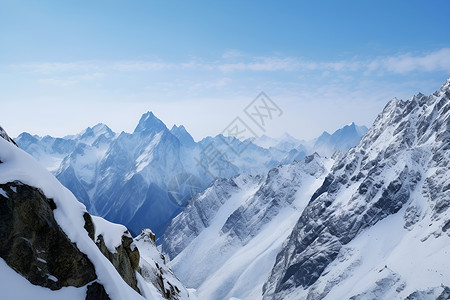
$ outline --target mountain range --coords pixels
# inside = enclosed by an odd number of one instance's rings
[[[133,133],[116,134],[103,125],[95,126],[78,135],[60,139],[22,134],[17,145],[0,127],[0,284],[3,297],[10,299],[171,299],[282,300],[299,299],[406,299],[450,299],[449,266],[450,236],[450,77],[436,92],[427,96],[420,93],[407,100],[391,99],[355,147],[326,156],[315,152],[295,161],[270,167],[271,161],[305,145],[296,143],[295,149],[277,149],[268,138],[261,139],[269,149],[225,136],[210,137],[196,143],[181,126],[169,129],[150,112],[144,115]],[[132,196],[141,194],[140,185],[164,182],[168,172],[163,166],[179,169],[183,156],[205,150],[202,144],[225,150],[234,142],[251,150],[239,164],[235,162],[225,177],[210,172],[210,184],[200,190],[193,190],[197,183],[191,169],[188,177],[176,177],[176,185],[194,196],[180,201],[183,193],[167,192],[166,197],[182,211],[172,218],[157,245],[155,234],[146,228],[133,239],[127,228],[90,214],[85,206],[47,170],[32,157],[17,146],[22,146],[46,163],[57,175],[75,173],[82,188],[91,182],[113,200],[117,196],[119,209],[132,208]],[[275,155],[256,172],[241,171],[261,161],[258,152]],[[92,210],[104,207],[109,212],[116,202],[100,203],[87,197]],[[359,131],[355,124],[351,124],[336,132],[337,136]],[[321,135],[312,145],[333,143],[332,135]],[[348,146],[345,141],[338,139],[335,148]],[[110,188],[116,185],[124,191]]]
[[[450,251],[450,99],[450,77],[441,88],[427,97],[420,93],[405,101],[394,98],[386,106],[356,147],[327,158],[316,153],[296,162],[274,168],[260,176],[241,175],[228,179],[217,180],[203,192],[193,197],[183,212],[174,218],[162,238],[162,249],[171,259],[169,264],[187,286],[197,289],[200,299],[398,299],[450,299],[450,270],[448,262]],[[334,140],[328,135],[324,134],[314,142],[319,145]],[[338,135],[358,128],[352,124],[339,131]]]
[[[307,149],[301,142],[286,134],[273,145],[265,148],[249,141],[241,141],[233,137],[219,135],[215,137],[206,137],[197,143],[183,126],[174,126],[170,129],[151,112],[147,112],[140,119],[133,133],[115,133],[106,125],[101,123],[89,128],[78,134],[59,138],[48,136],[41,137],[24,132],[15,139],[20,148],[32,155],[57,177],[87,208],[90,213],[127,226],[134,236],[144,228],[151,228],[157,236],[161,236],[173,218],[183,210],[189,198],[209,186],[215,178],[230,178],[242,173],[253,175],[263,174],[274,167],[301,159],[306,155],[315,151],[331,153],[337,150],[344,150],[357,144],[364,132],[364,127],[347,126],[331,135],[325,133],[317,139],[319,147],[313,145]],[[263,141],[266,137],[260,137],[259,142]],[[326,134],[329,138],[322,138]]]

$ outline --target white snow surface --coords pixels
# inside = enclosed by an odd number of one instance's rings
[[[116,253],[116,248],[121,245],[122,241],[122,237],[124,234],[131,237],[126,227],[122,225],[118,224],[112,223],[100,217],[92,216],[92,220],[94,224],[95,230],[95,240],[97,241],[98,237],[101,235],[108,250],[112,253]]]
[[[0,298],[7,300],[62,300],[60,299],[69,300],[76,300],[85,299],[87,289],[86,286],[78,288],[72,287],[65,287],[55,291],[39,286],[33,285],[27,280],[8,266],[4,260],[0,257]]]
[[[41,189],[47,198],[53,199],[57,207],[54,211],[54,216],[56,221],[72,242],[76,244],[79,250],[86,254],[95,267],[99,283],[101,283],[112,300],[133,299],[144,299],[127,284],[126,284],[114,267],[100,251],[95,244],[89,237],[87,232],[84,228],[84,222],[83,215],[86,211],[85,206],[78,201],[71,192],[59,183],[57,179],[28,154],[0,137],[0,160],[4,163],[0,163],[0,183],[6,183],[18,180],[28,185]],[[44,288],[32,286],[28,281],[11,275],[13,271],[2,261],[0,276],[8,279],[0,280],[0,288],[4,297],[4,291],[9,291],[15,283],[15,293],[24,297],[23,299],[31,299],[25,295],[29,292],[33,294],[32,299],[53,299],[53,295],[59,299],[84,299],[85,293],[85,288],[76,289],[72,288],[66,288],[59,291],[51,291]],[[96,220],[97,227],[101,222],[101,231],[105,234],[105,238],[109,240],[109,232],[117,233],[117,225],[111,226],[107,223]],[[20,299],[15,296],[8,299]],[[10,281],[9,276],[15,279]],[[35,295],[43,295],[40,298]]]
[[[349,180],[335,180],[331,188],[317,198],[299,220],[291,236],[287,241],[267,282],[264,299],[284,299],[288,300],[309,299],[434,299],[449,292],[450,279],[449,257],[450,249],[448,226],[450,217],[448,206],[450,174],[448,169],[449,155],[449,127],[450,113],[448,81],[441,89],[429,96],[419,94],[406,101],[395,99],[391,100],[357,147],[353,148],[337,161],[331,172],[334,178],[348,178]],[[305,263],[304,257],[311,263],[318,263],[311,258],[314,254],[327,253],[334,244],[320,241],[331,241],[334,233],[323,229],[318,236],[311,237],[307,228],[311,224],[323,224],[330,220],[339,225],[332,229],[338,235],[352,233],[349,224],[354,228],[362,228],[348,242],[336,243],[339,248],[337,257],[327,262],[325,270],[313,269],[319,276],[315,281],[305,287],[305,283],[295,285],[295,280],[301,281],[305,275],[301,273],[295,278],[287,273],[288,267]],[[403,189],[403,198],[386,196],[388,188],[397,185]],[[380,199],[390,200],[371,215],[365,213]],[[318,218],[316,212],[327,199],[331,204]],[[387,210],[387,205],[398,204],[398,210]],[[309,238],[315,241],[303,247],[302,242]],[[365,192],[363,183],[374,182]]]
[[[316,165],[290,165],[278,167],[276,175],[267,181],[262,180],[258,183],[249,180],[244,184],[241,179],[246,177],[242,175],[238,176],[235,180],[240,189],[232,194],[230,198],[219,208],[208,227],[204,228],[198,236],[178,255],[169,264],[174,271],[178,275],[186,286],[197,288],[198,298],[203,300],[228,299],[254,300],[262,298],[262,287],[270,273],[277,255],[310,198],[323,181],[327,169],[331,167],[332,161],[318,158],[314,158],[321,162]],[[278,214],[267,223],[261,225],[259,232],[243,241],[222,232],[223,225],[235,211],[247,205],[253,205],[252,199],[262,186],[269,185],[275,190],[293,179],[300,183],[293,202],[282,207]],[[318,165],[325,168],[322,170],[307,170]],[[246,220],[248,225],[252,224],[252,220]],[[176,218],[181,220],[181,214]],[[259,210],[266,210],[264,206]]]

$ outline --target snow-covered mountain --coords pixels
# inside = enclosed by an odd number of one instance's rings
[[[170,265],[187,286],[196,288],[201,299],[432,299],[450,299],[450,267],[448,260],[450,249],[450,170],[450,78],[440,89],[430,96],[419,94],[406,101],[392,99],[356,147],[327,159],[315,154],[297,162],[272,169],[264,176],[241,175],[228,179],[217,180],[203,192],[192,198],[184,211],[174,219],[162,238],[162,249],[171,259]],[[352,134],[362,135],[365,129],[352,124],[333,134],[342,147]],[[316,139],[328,143],[333,141],[330,134],[326,139]]]
[[[344,152],[352,147],[356,146],[367,131],[367,127],[363,126],[359,126],[354,123],[349,124],[340,129],[336,130],[332,135],[327,132],[323,132],[321,136],[311,142],[312,146],[312,150],[325,156],[330,156],[336,151],[340,151]]]
[[[111,221],[124,224],[135,233],[139,233],[142,228],[151,228],[157,235],[161,235],[174,216],[181,212],[190,196],[205,189],[216,177],[231,177],[244,172],[251,174],[263,173],[280,163],[286,153],[278,149],[266,149],[229,137],[220,136],[206,138],[196,143],[183,126],[175,126],[170,130],[153,113],[149,112],[142,116],[133,133],[115,133],[104,124],[99,124],[76,135],[59,138],[34,136],[23,132],[16,140],[20,147],[32,155],[53,172],[61,183],[71,190],[80,201],[85,204],[89,212],[106,218]],[[246,149],[237,152],[236,149]]]
[[[450,299],[450,267],[448,258],[450,253],[450,170],[450,77],[443,86],[429,97],[419,93],[407,101],[394,99],[389,102],[357,147],[351,149],[337,161],[323,183],[310,200],[277,258],[270,276],[263,288],[264,299]]]
[[[352,123],[341,128],[330,134],[325,131],[317,138],[308,141],[296,139],[287,133],[278,138],[272,138],[264,135],[254,140],[254,144],[267,149],[276,149],[288,153],[280,163],[286,164],[301,159],[307,155],[317,153],[322,156],[330,157],[337,151],[345,152],[352,147],[356,146],[367,131],[368,130],[366,126],[359,126],[352,122]]]
[[[221,135],[214,137],[207,137],[196,143],[184,126],[173,126],[170,130],[150,111],[141,117],[133,133],[115,133],[106,125],[101,123],[88,128],[79,134],[61,138],[33,136],[24,132],[15,139],[20,147],[33,156],[50,170],[87,208],[90,213],[126,225],[135,235],[148,226],[160,237],[172,218],[182,211],[190,197],[206,188],[216,178],[230,178],[242,173],[254,175],[263,174],[280,164],[288,164],[301,159],[315,151],[314,147],[307,148],[292,136],[285,134],[278,139],[262,137],[255,143]],[[328,153],[338,149],[345,150],[359,141],[360,137],[355,131],[348,131],[345,126],[344,133],[321,144],[320,150]],[[266,148],[259,145],[265,141]]]
[[[300,144],[294,149],[267,138],[268,148],[225,136],[209,137],[196,143],[182,125],[169,129],[151,113],[144,114],[134,132],[117,134],[100,124],[77,135],[63,138],[37,137],[22,133],[17,143],[42,161],[85,202],[91,211],[115,220],[124,220],[136,229],[153,224],[161,232],[170,223],[160,240],[165,256],[157,251],[154,233],[146,229],[133,240],[125,227],[88,214],[85,207],[49,173],[41,168],[34,159],[16,147],[4,131],[0,130],[0,246],[0,285],[3,295],[16,299],[26,299],[35,294],[46,299],[193,299],[194,293],[183,286],[177,276],[203,300],[218,299],[450,299],[450,267],[448,261],[450,245],[450,77],[441,88],[431,95],[418,94],[407,101],[392,99],[358,143],[365,130],[352,123],[331,135],[325,134],[315,140],[313,146]],[[226,157],[219,168],[211,168],[210,153]],[[306,156],[309,147],[328,151],[324,157],[316,153]],[[341,152],[329,157],[335,149]],[[356,142],[356,147],[344,151]],[[190,200],[185,196],[195,194]]]
[[[275,148],[286,151],[290,151],[291,150],[299,147],[302,146],[308,142],[304,141],[301,141],[293,137],[287,133],[284,133],[283,135],[278,138],[272,138],[268,136],[264,135],[255,139],[253,143],[261,147],[269,149],[270,147]]]
[[[174,271],[187,286],[196,288],[200,299],[257,299],[261,298],[262,286],[269,275],[277,254],[281,249],[283,242],[288,236],[309,199],[325,177],[331,161],[314,154],[290,165],[280,166],[271,170],[264,176],[241,175],[228,179],[217,179],[208,189],[192,198],[185,210],[174,219],[166,232],[162,241],[162,249],[172,260],[170,264]]]
[[[0,126],[0,287],[2,299],[29,300],[27,299],[46,300],[56,299],[77,300],[169,299],[176,300],[197,299],[179,281],[165,264],[153,241],[147,241],[144,237],[152,234],[147,230],[134,242],[126,227],[111,223],[99,217],[94,217],[87,213],[85,206],[79,202],[69,190],[62,186],[58,180],[32,157],[17,147]]]

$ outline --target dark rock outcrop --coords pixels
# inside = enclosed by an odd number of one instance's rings
[[[103,286],[97,282],[94,282],[87,287],[86,300],[110,300],[110,298],[106,292]]]
[[[0,137],[13,144],[18,147],[18,146],[14,140],[8,136],[8,135],[4,129],[0,126]]]
[[[88,257],[73,244],[59,226],[54,218],[53,211],[57,207],[52,199],[48,199],[40,190],[17,181],[0,185],[1,192],[0,197],[0,257],[4,259],[7,264],[33,284],[56,290],[68,286],[80,287],[88,284],[97,279],[94,267]],[[127,284],[140,293],[137,283],[136,272],[139,268],[139,251],[132,243],[132,238],[124,235],[120,246],[116,248],[116,252],[112,253],[107,249],[102,236],[98,237],[96,243],[101,252],[107,257]],[[102,285],[96,282],[88,286],[87,299],[109,299]],[[91,238],[95,238],[95,228],[90,215],[86,212],[83,217],[85,221],[85,228]]]
[[[89,237],[94,241],[104,256],[110,261],[127,284],[139,293],[141,293],[137,285],[136,273],[139,269],[139,263],[140,255],[138,250],[133,244],[132,246],[133,240],[130,235],[122,235],[122,244],[116,248],[116,253],[111,253],[106,246],[102,235],[99,235],[95,241],[95,228],[91,217],[87,212],[83,215],[85,222],[84,227],[88,233]]]
[[[140,273],[146,282],[152,284],[159,292],[164,299],[173,300],[177,300],[189,298],[189,293],[172,271],[166,264],[166,259],[164,255],[160,253],[155,244],[155,234],[149,229],[143,229],[140,235],[137,236],[134,240],[135,243],[139,248],[141,252],[140,265]]]
[[[0,194],[0,257],[12,268],[26,278],[32,283],[55,290],[67,286],[82,287],[97,278],[94,267],[86,255],[79,251],[76,246],[69,239],[56,222],[52,211],[55,207],[54,201],[45,197],[42,191],[16,181],[0,185],[6,196]]]
[[[71,241],[55,219],[54,212],[58,207],[54,200],[47,198],[41,190],[19,181],[15,181],[0,184],[0,256],[8,265],[32,284],[55,290],[70,286],[75,287],[87,286],[86,299],[109,299],[107,292],[98,280],[94,265],[87,255],[79,250],[76,244]],[[95,242],[101,252],[113,265],[126,283],[140,294],[137,284],[136,273],[139,269],[139,261],[140,257],[138,249],[134,246],[132,237],[127,230],[122,237],[122,242],[112,254],[107,248],[103,240],[103,236],[99,236]],[[91,239],[95,240],[95,225],[90,215],[86,212],[83,216],[85,222],[84,228]],[[11,143],[15,144],[0,126],[0,137]]]

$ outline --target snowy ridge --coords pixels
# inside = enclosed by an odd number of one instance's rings
[[[318,153],[324,156],[330,156],[336,151],[346,151],[352,147],[357,145],[368,129],[364,126],[357,126],[354,122],[348,125],[347,125],[342,128],[337,130],[332,134],[325,131],[320,137],[311,142],[313,144],[312,149]]]
[[[283,249],[278,255],[270,277],[264,286],[264,299],[334,299],[339,298],[366,299],[378,298],[389,299],[394,298],[409,299],[419,295],[425,299],[436,299],[435,294],[444,299],[449,296],[448,279],[450,275],[446,257],[450,251],[450,244],[448,239],[450,194],[449,188],[450,178],[448,167],[450,160],[450,92],[447,84],[430,96],[419,94],[406,101],[395,99],[391,100],[366,134],[357,147],[353,148],[337,161],[321,187],[317,190],[295,226]]]
[[[83,204],[77,201],[73,194],[59,183],[56,178],[41,166],[29,155],[3,139],[0,139],[0,160],[3,162],[0,165],[0,183],[6,183],[18,180],[24,183],[41,189],[48,198],[53,199],[57,207],[54,211],[55,218],[60,226],[72,242],[75,243],[80,250],[87,255],[94,265],[99,281],[104,287],[111,299],[143,299],[140,295],[124,282],[113,266],[99,250],[95,244],[89,237],[87,232],[84,228],[84,223],[83,215],[86,210]]]
[[[337,130],[331,134],[325,131],[317,138],[308,141],[302,140],[298,140],[286,133],[278,138],[272,138],[264,135],[254,140],[254,144],[267,149],[277,149],[288,153],[282,162],[286,164],[300,159],[309,154],[317,153],[322,156],[331,157],[335,151],[346,151],[352,147],[356,146],[367,131],[368,130],[366,126],[358,126],[353,122]]]
[[[69,190],[61,185],[56,178],[28,154],[18,148],[6,139],[0,137],[0,184],[14,182],[39,188],[46,197],[54,202],[53,214],[56,221],[62,230],[81,252],[87,255],[95,268],[96,282],[103,286],[109,298],[113,300],[132,299],[177,299],[181,300],[194,299],[173,274],[163,261],[159,261],[161,255],[155,247],[152,252],[137,242],[143,249],[140,264],[154,260],[159,262],[159,268],[163,269],[164,273],[158,276],[168,285],[175,285],[177,290],[170,295],[158,289],[154,282],[157,275],[145,273],[144,277],[136,272],[137,283],[142,296],[126,283],[114,266],[94,241],[98,242],[100,234],[108,250],[113,254],[122,245],[124,237],[131,237],[125,226],[112,223],[98,217],[92,217],[94,236],[90,238],[86,223],[86,207],[79,202]],[[77,288],[72,286],[54,290],[32,284],[8,266],[4,260],[0,258],[0,285],[4,299],[85,299],[87,291],[86,285]],[[50,280],[59,281],[55,276],[48,274]],[[1,196],[7,199],[8,195],[4,190]],[[16,193],[16,189],[13,186],[11,192]],[[48,262],[58,264],[65,263],[61,262]],[[38,258],[43,264],[47,262]],[[131,244],[132,248],[139,246]]]
[[[322,158],[315,154],[291,165],[281,166],[273,169],[265,176],[254,176],[242,174],[234,178],[218,180],[202,193],[192,198],[186,209],[174,219],[163,237],[162,250],[169,254],[172,260],[169,264],[185,285],[196,289],[199,299],[256,299],[261,298],[262,286],[269,274],[277,253],[293,227],[307,201],[323,180],[331,161]]]

